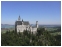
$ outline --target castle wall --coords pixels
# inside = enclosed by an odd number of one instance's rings
[[[32,32],[35,34],[37,30],[37,28],[32,28]]]
[[[29,29],[29,25],[17,25],[17,32],[22,32],[27,29],[28,31]]]

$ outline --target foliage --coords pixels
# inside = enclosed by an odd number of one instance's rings
[[[39,28],[36,33],[37,34],[33,34],[32,32],[25,30],[22,34],[22,32],[15,33],[15,31],[14,30],[10,32],[11,31],[7,31],[6,33],[1,34],[1,45],[4,46],[60,46],[61,44],[61,35],[53,36],[49,34],[51,33],[47,31],[43,28]]]

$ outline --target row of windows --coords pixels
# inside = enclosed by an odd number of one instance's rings
[[[28,27],[16,27],[18,28],[22,28],[20,29],[26,28],[30,28]]]

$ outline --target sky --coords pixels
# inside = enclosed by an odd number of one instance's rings
[[[1,4],[1,24],[15,24],[15,21],[17,21],[20,14],[21,20],[23,19],[23,21],[29,21],[30,24],[36,24],[36,21],[38,21],[38,24],[45,25],[60,25],[61,23],[61,2],[59,1],[2,1]]]

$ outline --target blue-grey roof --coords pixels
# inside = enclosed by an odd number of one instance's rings
[[[22,25],[22,21],[16,21],[15,24],[18,25]],[[29,25],[29,22],[27,21],[23,21],[24,26],[25,25]]]

